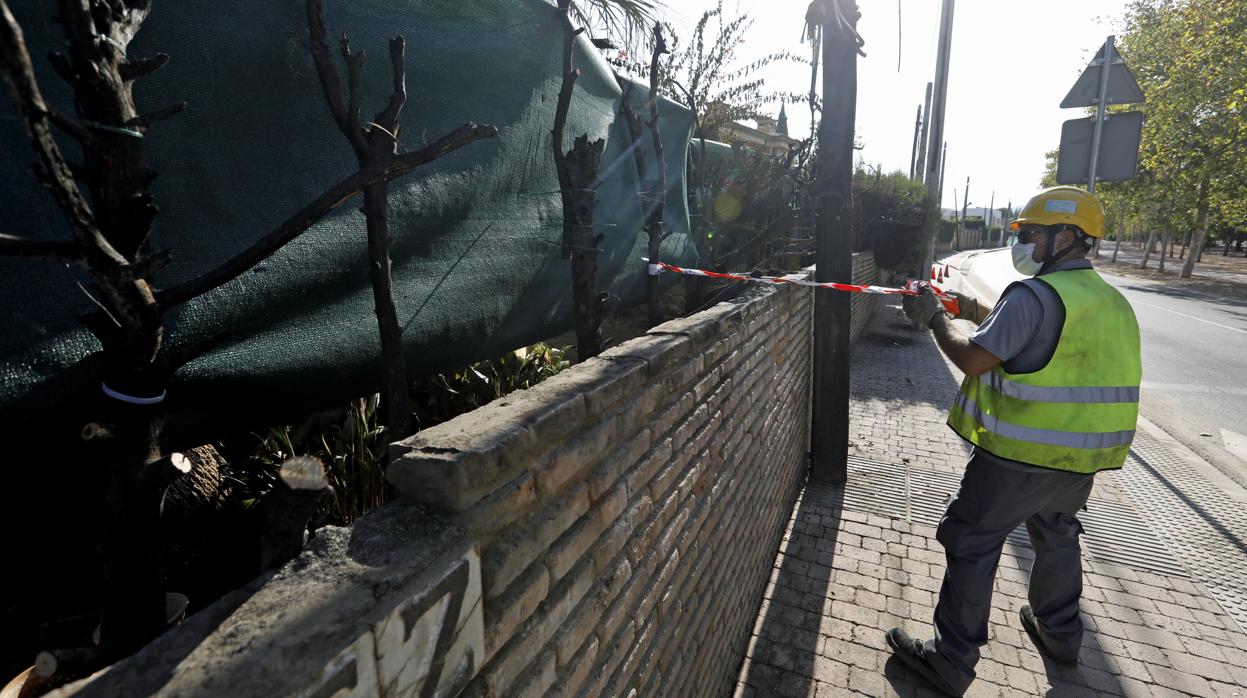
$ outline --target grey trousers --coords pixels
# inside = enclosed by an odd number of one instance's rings
[[[952,688],[964,693],[973,681],[980,648],[988,641],[988,623],[994,581],[1002,548],[1009,533],[1025,521],[1035,555],[1029,588],[1029,601],[1045,641],[1058,648],[1076,649],[1081,643],[1083,627],[1078,608],[1082,582],[1079,536],[1083,530],[1075,514],[1088,501],[1094,476],[1042,468],[999,459],[977,450],[967,465],[960,487],[940,522],[936,537],[946,550],[946,569],[934,616],[935,636],[924,643],[923,653]]]

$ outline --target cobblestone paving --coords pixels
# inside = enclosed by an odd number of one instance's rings
[[[844,507],[842,489],[810,482],[795,505],[739,676],[737,696],[933,696],[922,680],[893,658],[884,643],[883,631],[898,624],[917,637],[927,637],[945,561],[931,526]],[[1028,547],[1008,542],[1001,560],[992,603],[990,638],[968,696],[1247,696],[1247,635],[1198,581],[1092,560],[1084,561],[1083,615],[1087,628],[1078,668],[1065,668],[1043,659],[1022,629],[1016,612],[1025,603],[1032,555]],[[929,335],[912,332],[893,306],[882,305],[854,349],[850,435],[853,455],[879,462],[957,473],[968,451],[944,424],[945,411],[961,377],[938,353]],[[1130,501],[1122,486],[1133,491],[1135,483],[1114,475],[1098,477],[1094,497]]]

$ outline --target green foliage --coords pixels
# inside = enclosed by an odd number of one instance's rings
[[[860,168],[853,175],[853,231],[856,242],[854,250],[868,249],[873,252],[877,263],[882,268],[896,270],[914,270],[919,268],[930,244],[934,209],[928,206],[926,188],[922,183],[911,180],[902,172],[896,171],[885,175],[877,169],[873,172]]]
[[[388,443],[377,417],[378,395],[356,399],[341,408],[311,415],[297,425],[272,426],[263,434],[242,467],[231,467],[232,478],[245,506],[253,505],[276,484],[279,466],[291,457],[305,455],[319,459],[325,467],[328,480],[333,490],[333,498],[322,503],[317,519],[321,522],[342,525],[352,521],[387,501],[387,490],[383,466]]]
[[[1115,224],[1173,231],[1180,234],[1194,230],[1202,212],[1213,235],[1222,236],[1247,228],[1247,136],[1247,16],[1247,3],[1216,0],[1133,0],[1128,5],[1118,46],[1145,93],[1146,102],[1143,106],[1111,107],[1111,111],[1140,108],[1146,113],[1140,149],[1140,173],[1134,181],[1099,185],[1097,190]],[[1055,166],[1055,159],[1049,159],[1049,170]],[[1207,196],[1198,196],[1203,184]]]
[[[757,74],[771,63],[784,61],[808,65],[808,59],[786,51],[773,52],[741,64],[736,58],[754,21],[746,13],[727,18],[720,0],[715,8],[702,14],[687,42],[682,41],[673,24],[663,23],[669,52],[661,58],[659,90],[661,94],[690,108],[698,117],[698,136],[721,140],[721,128],[732,121],[768,116],[763,107],[781,100],[791,103],[808,102],[807,95],[766,93],[764,81]],[[648,80],[651,55],[648,50],[637,56],[623,50],[610,59],[613,64],[628,75]]]
[[[325,466],[334,497],[323,503],[316,519],[322,523],[347,524],[388,500],[388,487],[383,474],[389,440],[378,419],[378,396],[356,399],[339,409],[311,415],[298,424],[275,426],[256,436],[258,440],[240,467],[231,467],[228,475],[244,506],[252,506],[276,484],[279,466],[294,455],[316,456]],[[413,404],[420,428],[425,428],[463,414],[500,397],[532,386],[570,366],[565,349],[539,344],[491,360],[479,362],[459,370],[442,373],[417,381],[412,387]]]
[[[660,11],[665,8],[663,0],[572,0],[569,9],[573,22],[579,25],[591,28],[594,34],[608,38],[622,47],[636,46],[642,43],[643,37],[647,36]]]
[[[802,155],[809,144],[803,144],[799,149],[784,155],[775,155],[740,146],[733,147],[731,155],[714,165],[695,171],[698,182],[705,175],[701,192],[693,191],[693,235],[696,245],[711,267],[717,269],[750,269],[760,266],[772,266],[776,252],[799,254],[804,249],[812,249],[812,229],[797,225],[805,211],[802,195],[810,181],[809,167]],[[695,156],[698,150],[695,142],[693,148]]]
[[[420,428],[425,428],[467,412],[513,392],[531,387],[569,367],[571,363],[567,356],[568,347],[557,348],[540,343],[531,347],[508,353],[497,359],[475,363],[458,370],[436,374],[416,382],[412,389],[413,401]]]
[[[1059,148],[1045,152],[1045,169],[1040,181],[1040,188],[1044,189],[1057,186],[1056,176],[1060,150]]]

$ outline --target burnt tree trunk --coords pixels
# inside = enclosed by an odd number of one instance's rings
[[[182,110],[184,102],[145,115],[137,112],[132,95],[132,82],[163,65],[163,57],[133,62],[125,57],[125,48],[148,14],[147,5],[101,4],[94,6],[62,0],[57,8],[68,48],[48,58],[75,95],[76,116],[70,117],[43,101],[21,30],[5,4],[0,0],[0,62],[18,119],[36,153],[35,176],[56,200],[68,220],[73,241],[57,245],[91,277],[94,293],[84,290],[97,308],[81,320],[100,342],[102,358],[96,423],[109,425],[101,432],[85,428],[83,456],[99,465],[100,481],[89,484],[105,498],[103,593],[107,600],[100,639],[104,655],[115,657],[136,649],[163,628],[163,582],[160,566],[159,500],[162,494],[152,483],[172,481],[151,477],[148,465],[159,456],[161,402],[170,369],[160,357],[164,326],[149,276],[167,261],[167,254],[152,254],[148,241],[155,210],[148,187],[155,175],[143,161],[142,138],[152,126]],[[67,163],[50,132],[54,123],[82,145],[83,164]],[[80,180],[90,194],[90,205],[75,180]]]
[[[576,310],[576,329],[579,359],[583,360],[601,353],[603,347],[600,330],[605,294],[597,292],[594,287],[597,268],[598,247],[604,236],[594,232],[593,227],[596,198],[592,185],[596,179],[605,145],[602,138],[590,143],[586,134],[577,138],[566,159],[572,189],[570,213],[573,230],[571,251],[573,294]]]
[[[468,124],[419,150],[389,159],[344,179],[245,250],[202,275],[165,290],[155,289],[154,275],[173,258],[170,252],[151,249],[151,224],[157,212],[149,186],[156,173],[145,165],[142,146],[150,130],[186,107],[182,101],[148,113],[136,112],[132,85],[169,62],[168,54],[127,58],[127,48],[151,9],[150,0],[59,1],[57,19],[66,35],[67,51],[48,56],[52,66],[73,90],[76,116],[70,116],[44,101],[21,30],[4,0],[0,0],[0,77],[7,85],[16,117],[35,154],[34,173],[66,216],[71,236],[65,241],[34,241],[0,234],[0,254],[75,264],[87,272],[93,289],[83,289],[97,309],[80,320],[100,340],[101,371],[92,379],[102,394],[85,411],[95,415],[81,430],[83,458],[98,466],[96,479],[75,485],[89,488],[103,499],[103,615],[99,651],[92,653],[96,664],[123,657],[160,633],[167,624],[161,552],[161,509],[166,489],[190,470],[190,461],[179,454],[162,455],[162,434],[168,412],[162,403],[169,378],[187,356],[170,355],[163,347],[163,313],[238,277],[370,185],[395,178],[468,143],[496,135],[495,127]],[[83,163],[68,163],[52,135],[53,124],[82,146]],[[90,204],[80,191],[80,185],[90,193]]]
[[[647,295],[649,324],[654,327],[664,321],[660,301],[661,290],[660,277],[653,266],[659,262],[661,243],[664,237],[664,213],[667,182],[662,139],[658,122],[658,92],[660,81],[660,56],[668,52],[660,23],[654,23],[654,45],[651,57],[649,103],[650,120],[647,124],[653,144],[656,171],[655,175],[644,188],[648,195],[643,201],[644,209],[647,213],[646,230],[648,237],[648,254],[650,262],[647,268]]]
[[[406,100],[405,81],[405,39],[400,36],[389,41],[393,86],[389,103],[364,130],[359,114],[362,97],[362,74],[365,51],[352,53],[348,39],[344,34],[339,43],[340,55],[348,70],[347,102],[343,103],[339,78],[328,48],[321,0],[308,0],[307,9],[310,43],[319,78],[335,121],[355,152],[361,171],[378,171],[394,160],[398,154],[399,116]],[[394,298],[388,229],[388,186],[384,179],[365,186],[363,211],[367,222],[370,282],[372,286],[381,347],[381,392],[386,411],[387,439],[395,441],[409,435],[412,413],[401,328],[398,321]]]
[[[382,351],[382,379],[383,401],[386,406],[386,427],[389,433],[388,438],[393,441],[403,438],[410,433],[412,410],[402,343],[402,329],[398,321],[393,290],[388,225],[388,183],[380,182],[366,188],[364,192],[364,210],[367,222],[370,279],[373,289],[375,313],[377,317]]]
[[[563,215],[562,257],[572,262],[572,286],[578,359],[582,361],[601,353],[603,348],[600,327],[604,312],[605,294],[596,291],[597,249],[604,236],[593,233],[594,212],[596,201],[595,185],[605,143],[601,138],[590,144],[586,133],[576,139],[571,150],[563,153],[564,131],[574,85],[580,73],[573,65],[574,39],[582,31],[573,27],[569,19],[570,0],[557,0],[563,32],[562,79],[552,131],[552,150],[559,182]]]

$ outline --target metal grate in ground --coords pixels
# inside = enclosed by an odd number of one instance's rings
[[[848,460],[848,483],[844,490],[844,507],[931,525],[938,524],[948,500],[957,490],[960,479],[958,475],[910,467],[886,464],[851,456]],[[1188,576],[1187,571],[1133,507],[1126,503],[1092,498],[1086,511],[1078,513],[1085,530],[1082,542],[1084,555],[1092,559],[1119,564],[1171,576]],[[1030,547],[1029,536],[1021,525],[1011,533],[1008,540],[1011,544]]]
[[[1138,506],[1148,511],[1148,520],[1189,569],[1191,574],[1242,628],[1247,632],[1247,511],[1220,488],[1202,475],[1183,458],[1147,432],[1141,430],[1136,433],[1129,460],[1117,476],[1117,484]]]

